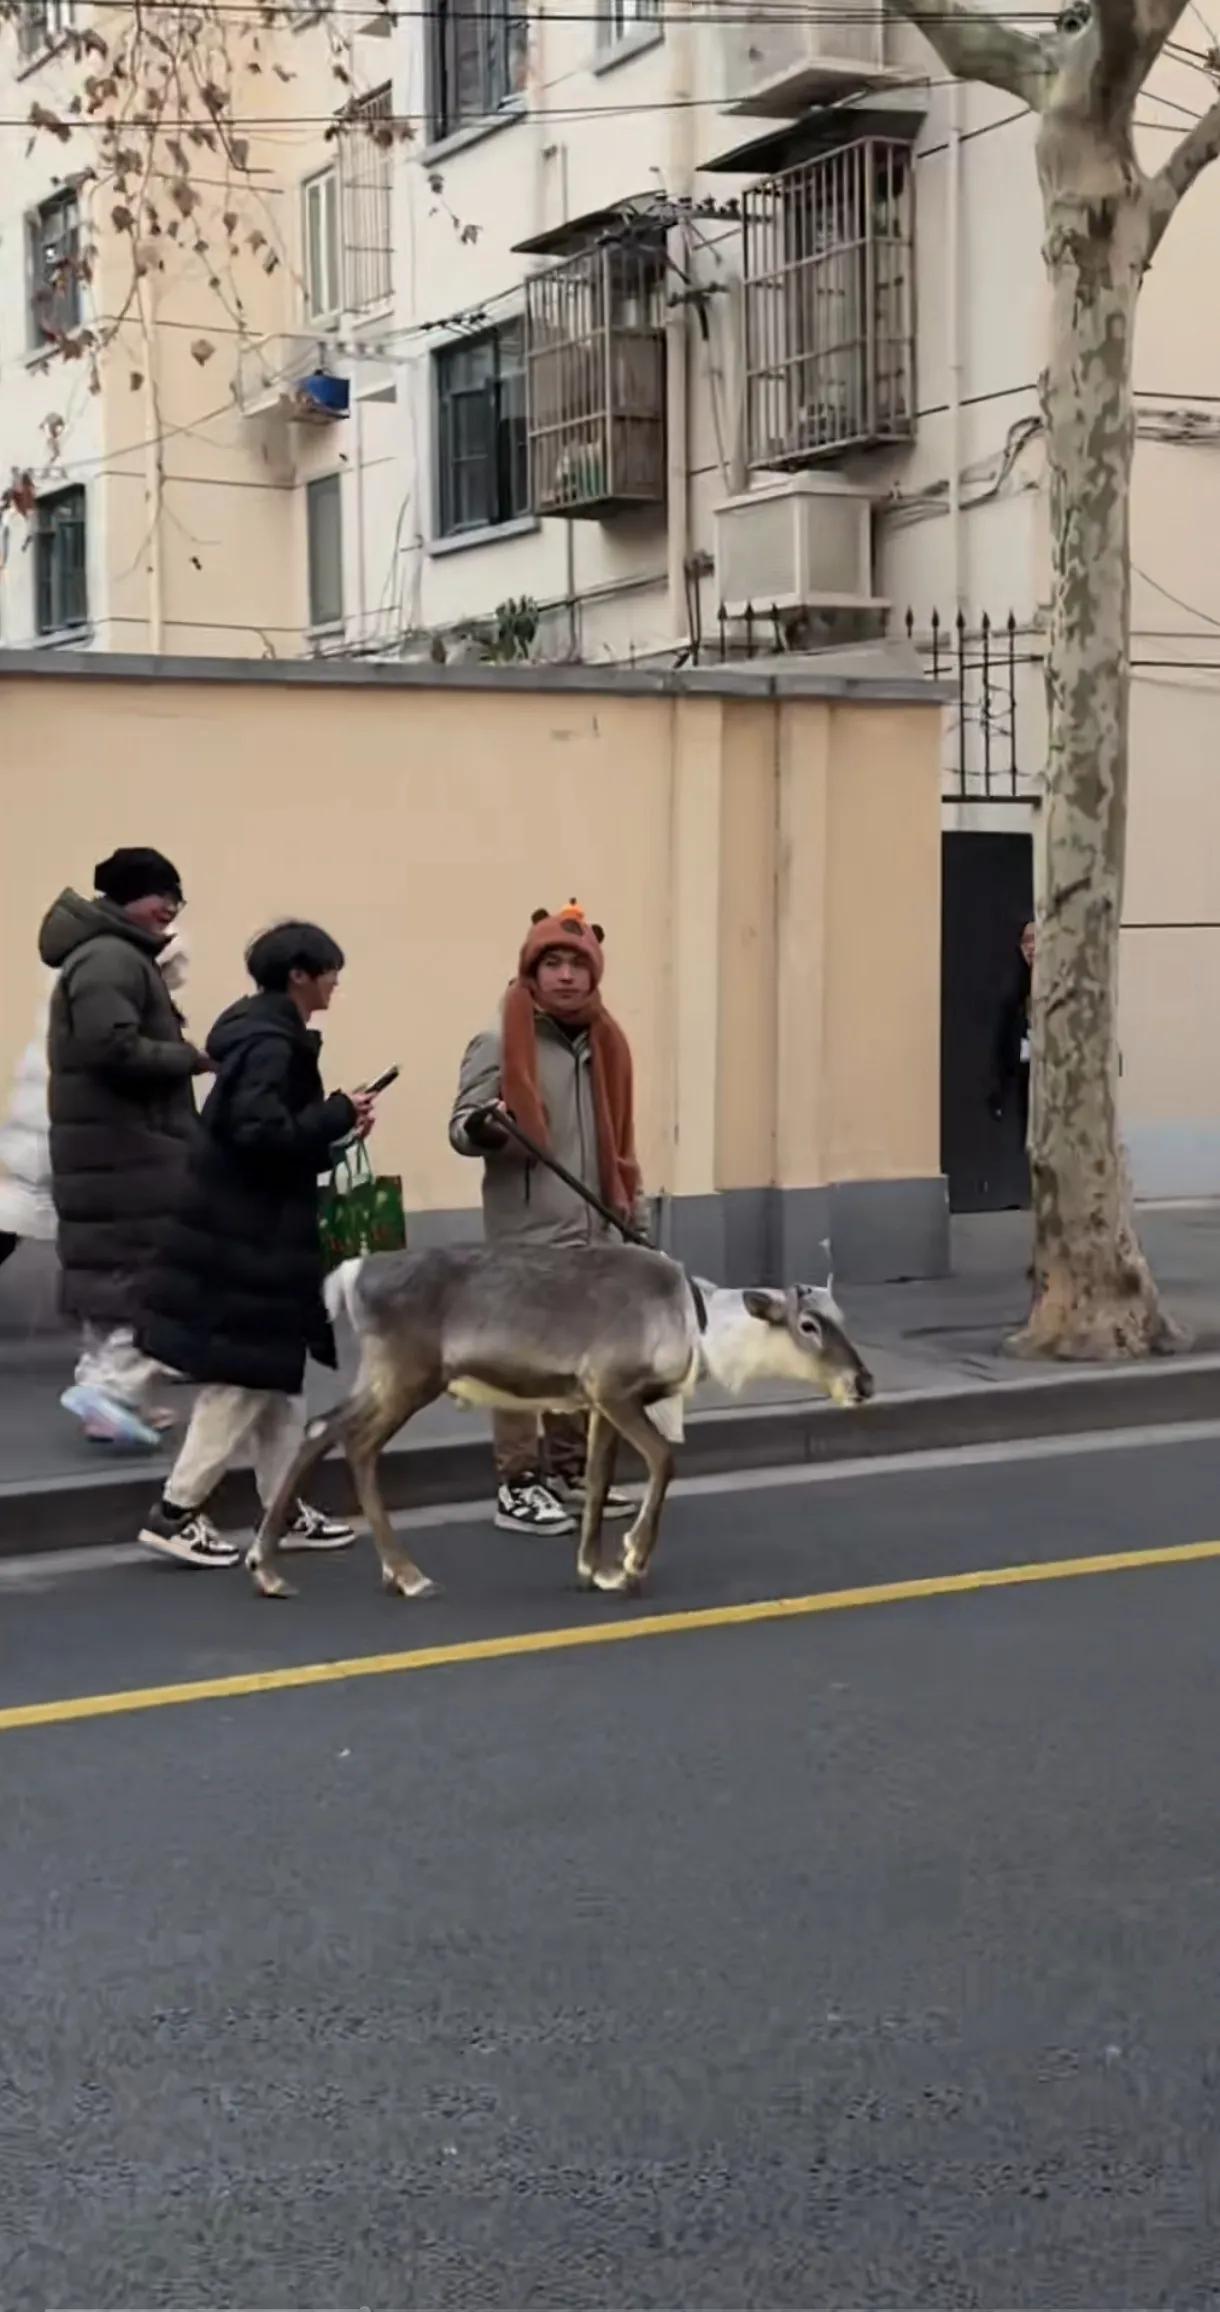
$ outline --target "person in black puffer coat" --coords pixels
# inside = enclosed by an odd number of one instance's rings
[[[40,958],[59,975],[51,997],[48,1040],[50,1168],[57,1220],[62,1312],[83,1322],[82,1350],[73,1385],[60,1401],[97,1437],[152,1447],[159,1433],[145,1406],[158,1372],[135,1348],[132,1331],[142,1273],[160,1246],[185,1175],[187,1153],[197,1122],[191,1077],[210,1072],[211,1063],[186,1040],[159,963],[184,900],[178,869],[156,849],[124,846],[94,868],[94,899],[66,889],[49,909],[39,932]]]
[[[146,1518],[139,1539],[160,1553],[194,1565],[230,1565],[241,1553],[218,1534],[204,1513],[207,1498],[240,1452],[249,1450],[261,1500],[269,1505],[302,1440],[305,1357],[334,1367],[335,1345],[322,1300],[323,1268],[319,1233],[318,1180],[337,1142],[370,1129],[374,1104],[366,1093],[324,1095],[319,1068],[320,1037],[306,1023],[329,1006],[345,957],[332,938],[314,925],[282,923],[253,942],[245,960],[258,992],[226,1009],[210,1032],[207,1049],[218,1070],[190,1159],[184,1199],[147,1281],[137,1339],[146,1353],[202,1383],[186,1438],[161,1500]],[[283,1547],[334,1548],[350,1544],[353,1530],[301,1504]]]

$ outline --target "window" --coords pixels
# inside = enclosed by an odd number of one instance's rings
[[[438,426],[439,533],[444,536],[505,523],[528,511],[528,468],[523,329],[519,321],[453,346],[436,355]]]
[[[914,426],[913,189],[910,148],[894,140],[868,137],[749,186],[743,200],[748,462],[755,468],[797,468],[855,447],[910,438]]]
[[[35,563],[36,629],[39,635],[49,635],[86,624],[88,612],[86,553],[86,492],[78,485],[39,499],[35,515]]]
[[[344,116],[340,151],[343,204],[343,271],[346,306],[353,312],[363,312],[389,300],[392,293],[392,159],[394,139],[391,90],[388,85],[354,101]]]
[[[57,44],[75,22],[75,0],[19,0],[16,10],[19,48],[22,59],[29,61]]]
[[[343,623],[342,518],[340,476],[335,474],[308,483],[306,489],[308,577],[308,615],[310,630],[336,627]]]
[[[36,348],[70,334],[81,325],[81,285],[79,207],[76,191],[68,188],[43,202],[28,219],[29,317],[30,344]]]
[[[606,49],[619,45],[640,31],[659,26],[659,0],[600,0],[597,19],[597,40],[599,48]]]
[[[305,304],[307,318],[312,321],[329,320],[337,314],[341,304],[337,179],[333,168],[305,182],[303,189],[303,227]]]
[[[492,115],[525,86],[527,62],[527,20],[516,11],[515,0],[438,0],[431,24],[431,104],[433,137],[441,140],[466,124]]]

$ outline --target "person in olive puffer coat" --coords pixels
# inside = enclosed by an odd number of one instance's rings
[[[487,1241],[580,1248],[608,1237],[608,1224],[555,1175],[529,1158],[489,1111],[506,1107],[564,1166],[643,1237],[649,1236],[649,1213],[635,1153],[631,1055],[624,1034],[601,1002],[602,934],[574,903],[553,915],[539,909],[521,950],[517,972],[494,1026],[474,1038],[465,1052],[450,1127],[450,1142],[459,1154],[482,1159],[484,1228]],[[497,1488],[495,1523],[506,1530],[560,1534],[571,1530],[583,1500],[588,1425],[582,1415],[545,1415],[541,1427],[533,1414],[498,1410],[493,1417]],[[632,1504],[612,1491],[606,1514],[628,1515]]]
[[[130,847],[117,850],[94,869],[94,898],[66,889],[47,912],[38,938],[41,959],[59,974],[51,1000],[48,1046],[51,1178],[57,1219],[63,1313],[82,1322],[83,1344],[74,1384],[60,1401],[97,1437],[152,1446],[160,1434],[146,1403],[160,1368],[135,1347],[133,1328],[139,1312],[141,1279],[162,1242],[180,1193],[196,1118],[192,1079],[213,1065],[186,1037],[158,961],[184,900],[176,867],[155,849]]]

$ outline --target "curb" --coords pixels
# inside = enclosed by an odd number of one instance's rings
[[[1136,1427],[1210,1422],[1220,1418],[1220,1356],[1164,1360],[1123,1370],[1049,1371],[1015,1380],[953,1389],[903,1392],[846,1415],[816,1402],[715,1410],[691,1416],[678,1464],[682,1476],[704,1476],[757,1468],[849,1461]],[[146,1466],[0,1484],[0,1558],[130,1541],[156,1482]],[[489,1495],[488,1441],[482,1434],[456,1441],[393,1445],[382,1458],[382,1485],[392,1511],[477,1501]],[[253,1485],[246,1472],[225,1479],[213,1501],[220,1526],[249,1527],[257,1513]],[[323,1509],[349,1512],[350,1483],[344,1464],[331,1458],[321,1465],[309,1492]]]

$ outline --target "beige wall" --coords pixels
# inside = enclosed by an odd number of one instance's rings
[[[447,676],[425,685],[110,679],[52,670],[7,676],[0,662],[4,846],[0,867],[0,1062],[10,1067],[29,1032],[36,996],[35,935],[44,907],[65,882],[87,890],[94,861],[118,842],[153,842],[176,859],[186,882],[195,965],[185,1002],[196,1033],[243,988],[242,947],[254,931],[288,912],[321,918],[345,944],[351,961],[326,1032],[327,1077],[348,1084],[398,1061],[403,1079],[386,1099],[376,1145],[418,1211],[474,1204],[478,1174],[448,1151],[445,1128],[463,1042],[493,1015],[532,909],[577,896],[607,928],[608,996],[636,1052],[641,1150],[650,1187],[689,1197],[724,1188],[938,1173],[939,709],[932,703],[865,705],[689,693],[629,695],[629,687],[465,689]]]

